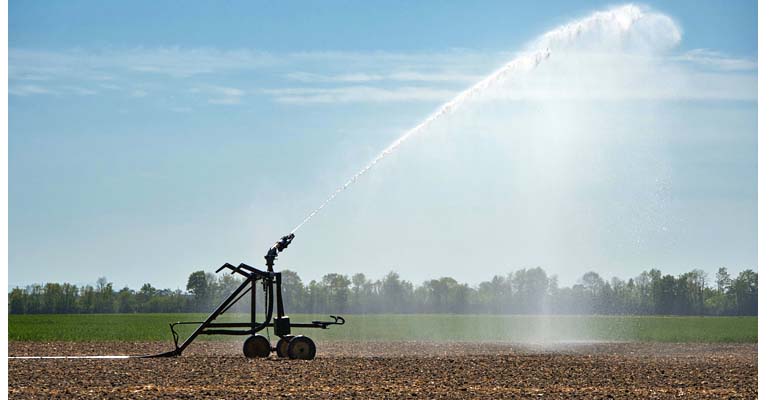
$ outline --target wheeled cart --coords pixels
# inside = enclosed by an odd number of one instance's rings
[[[294,238],[294,233],[283,237],[270,248],[266,256],[267,272],[242,263],[236,267],[228,263],[221,266],[216,272],[227,269],[244,277],[244,282],[234,291],[203,321],[188,321],[170,323],[175,349],[168,352],[151,355],[145,357],[171,357],[178,356],[200,335],[244,335],[248,336],[243,345],[243,353],[247,358],[267,357],[274,351],[278,357],[309,360],[315,358],[316,348],[315,344],[308,336],[292,335],[292,328],[318,328],[325,329],[332,325],[341,325],[346,322],[342,316],[329,316],[334,320],[328,321],[312,321],[308,323],[292,323],[284,311],[281,287],[281,273],[273,270],[274,261],[278,254],[286,248]],[[246,295],[250,295],[250,322],[216,322],[216,319],[228,310]],[[264,320],[257,322],[256,299],[258,284],[261,284],[265,299]],[[174,327],[180,325],[195,325],[199,326],[179,345],[179,336]],[[279,339],[273,347],[267,337],[259,334],[263,329],[272,327]],[[274,307],[276,315],[273,319]]]

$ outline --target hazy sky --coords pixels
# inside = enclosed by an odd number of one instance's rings
[[[9,2],[9,286],[49,281],[88,283],[103,275],[118,286],[184,287],[188,273],[201,268],[211,272],[224,262],[263,265],[264,251],[384,148],[450,98],[523,52],[537,48],[546,32],[616,6],[603,2],[426,2],[397,6],[374,2],[322,2],[279,5],[249,2]],[[588,23],[572,40],[548,44],[552,55],[536,69],[512,74],[406,143],[344,193],[299,231],[294,244],[278,259],[278,268],[292,268],[308,281],[330,272],[363,272],[376,279],[393,269],[412,282],[447,275],[472,284],[519,268],[541,266],[569,286],[586,270],[627,278],[653,266],[673,274],[700,267],[710,273],[724,265],[734,272],[757,265],[757,100],[757,3],[752,1],[681,1],[639,3],[640,20]]]

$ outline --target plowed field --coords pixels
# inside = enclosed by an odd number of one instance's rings
[[[240,343],[200,342],[192,345],[181,358],[159,359],[9,359],[9,398],[130,398],[134,399],[183,398],[460,398],[757,398],[757,344],[643,344],[639,343],[571,344],[544,346],[526,346],[492,343],[348,342],[319,343],[317,359],[310,361],[285,360],[275,358],[248,360],[240,354]],[[9,356],[146,354],[169,350],[168,343],[139,343],[117,342],[78,343],[64,342],[50,343],[10,342]]]

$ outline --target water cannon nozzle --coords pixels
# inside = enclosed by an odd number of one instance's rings
[[[276,243],[275,247],[276,247],[279,252],[288,247],[291,243],[295,236],[293,233],[290,234],[282,237],[280,241]]]
[[[271,271],[274,264],[274,261],[280,252],[287,248],[294,238],[295,236],[292,232],[288,235],[284,236],[271,247],[268,251],[264,258],[266,259],[266,265],[268,266],[268,270]]]

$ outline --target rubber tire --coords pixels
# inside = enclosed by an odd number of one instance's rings
[[[268,339],[261,335],[257,335],[249,337],[245,341],[243,347],[243,352],[245,357],[250,358],[264,358],[269,356],[271,351],[270,343]]]
[[[277,356],[283,358],[288,357],[288,348],[289,342],[295,337],[291,335],[287,335],[282,337],[277,343],[276,346],[276,352]]]
[[[293,338],[289,341],[288,350],[288,356],[292,359],[312,360],[315,356],[316,352],[316,348],[315,344],[309,337],[298,335]]]

